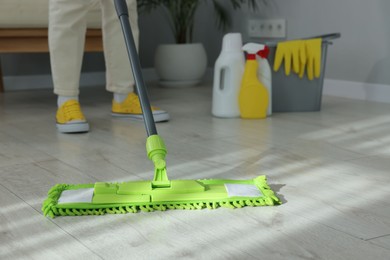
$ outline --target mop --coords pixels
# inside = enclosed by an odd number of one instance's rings
[[[152,181],[138,181],[115,183],[98,182],[93,184],[57,184],[49,190],[47,199],[43,203],[42,210],[44,215],[54,218],[56,216],[72,216],[114,214],[133,213],[141,211],[149,212],[156,210],[163,211],[169,209],[215,209],[219,207],[234,208],[240,208],[246,206],[268,206],[282,204],[267,183],[266,176],[262,175],[250,180],[235,180],[213,179],[191,180],[172,180],[168,179],[165,157],[167,153],[163,139],[158,135],[153,116],[146,88],[143,79],[139,60],[130,26],[127,5],[125,0],[115,0],[115,6],[122,28],[134,78],[142,110],[147,135],[146,146],[147,155],[154,165],[154,177]]]

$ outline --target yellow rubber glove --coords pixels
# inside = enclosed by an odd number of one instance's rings
[[[292,41],[287,41],[278,43],[275,56],[274,65],[274,71],[278,71],[284,59],[285,74],[290,76],[291,66],[291,62],[293,67],[293,71],[298,74],[302,73],[303,75],[306,62],[306,49],[305,42],[301,40],[296,40]]]
[[[322,40],[321,38],[317,38],[315,39],[305,40],[306,51],[307,59],[307,75],[309,80],[313,80],[315,78],[313,77],[318,78],[320,77],[321,69],[321,48]],[[302,75],[300,74],[301,78],[303,76],[304,72],[301,71]]]

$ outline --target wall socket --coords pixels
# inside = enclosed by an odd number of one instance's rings
[[[249,37],[256,38],[285,38],[286,36],[286,20],[284,19],[252,19],[248,21],[248,31]]]

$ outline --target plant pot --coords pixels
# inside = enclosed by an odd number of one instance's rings
[[[159,84],[166,87],[187,87],[194,86],[201,82],[204,76],[207,66],[207,56],[202,43],[192,43],[190,44],[164,44],[158,46],[155,57],[155,68],[160,79]]]

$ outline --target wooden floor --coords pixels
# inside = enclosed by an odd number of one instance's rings
[[[322,112],[275,114],[266,120],[219,119],[211,116],[211,86],[204,86],[187,89],[164,89],[153,87],[150,91],[153,103],[169,111],[173,120],[158,125],[159,134],[164,138],[168,148],[168,174],[173,179],[222,178],[249,179],[261,174],[266,174],[273,189],[278,193],[284,204],[276,207],[187,211],[177,211],[82,217],[58,217],[53,220],[43,217],[40,208],[49,188],[56,183],[90,183],[98,181],[120,181],[152,178],[152,167],[145,154],[145,134],[142,122],[114,118],[110,116],[110,96],[103,87],[82,89],[81,104],[91,126],[91,133],[68,135],[57,133],[55,126],[56,97],[48,90],[39,91],[11,92],[0,95],[0,259],[34,258],[39,259],[278,259],[390,259],[390,104],[370,103],[345,99],[324,97]]]

